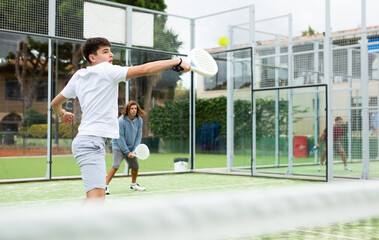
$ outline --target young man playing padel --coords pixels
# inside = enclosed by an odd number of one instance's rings
[[[118,113],[118,86],[119,82],[126,81],[132,78],[157,74],[165,69],[182,67],[182,72],[188,72],[191,68],[190,64],[179,59],[162,60],[131,67],[125,67],[113,65],[113,55],[110,48],[110,44],[108,40],[104,38],[90,38],[83,44],[82,49],[83,55],[90,64],[87,68],[78,70],[72,77],[65,87],[51,102],[51,106],[54,111],[64,123],[72,123],[74,116],[72,112],[67,112],[62,108],[62,104],[71,98],[78,97],[81,106],[82,116],[78,134],[72,142],[72,151],[75,159],[81,170],[83,180],[86,193],[86,199],[99,199],[103,200],[105,196],[106,169],[105,160],[105,138],[119,138],[119,129],[117,117]]]

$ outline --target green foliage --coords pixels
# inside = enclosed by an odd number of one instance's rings
[[[140,77],[137,81],[134,81],[132,90],[130,94],[130,98],[137,101],[141,107],[146,110],[147,116],[149,116],[151,107],[151,99],[153,98],[160,99],[168,97],[169,98],[174,96],[176,83],[180,78],[181,73],[170,71],[164,71],[161,75]],[[177,53],[183,43],[179,38],[178,34],[173,29],[166,27],[167,15],[154,14],[154,47],[151,49]],[[133,51],[132,58],[128,64],[133,65],[138,65],[152,61],[168,59],[172,59],[172,55],[168,54],[140,51]],[[110,0],[114,2],[125,4],[164,12],[167,7],[163,0]],[[148,134],[149,128],[149,122],[143,126],[143,135]],[[156,89],[165,89],[165,91],[154,90]]]
[[[27,131],[28,133],[28,137],[37,138],[46,138],[47,136],[47,124],[34,124],[29,127]]]
[[[219,135],[224,136],[226,136],[226,108],[227,98],[223,96],[220,97],[208,99],[198,99],[196,102],[196,124],[201,126],[202,124],[217,122],[219,125]]]
[[[257,138],[270,138],[275,137],[275,99],[266,99],[260,98],[256,100],[256,130]],[[287,130],[288,107],[288,103],[282,99],[279,103],[279,134],[285,134]]]
[[[46,61],[48,53],[48,43],[47,39],[42,39],[39,37],[26,36],[25,38],[22,38],[17,41],[17,44],[20,51],[13,52],[9,52],[6,58],[8,60],[8,64],[15,65],[16,73],[20,87],[23,98],[24,98],[25,108],[28,109],[32,108],[33,102],[35,99],[37,89],[41,81],[46,81],[47,70],[48,61]],[[30,24],[30,28],[33,28],[34,24]],[[0,12],[2,11],[0,8]],[[1,23],[0,26],[1,29]]]
[[[309,25],[307,30],[301,31],[302,32],[302,36],[306,36],[309,35],[310,36],[315,34],[315,30],[310,27],[312,26]]]
[[[135,6],[150,9],[158,11],[164,11],[166,8],[167,7],[164,1],[165,0],[108,0],[108,1],[120,3]]]
[[[82,7],[78,7],[78,1],[74,0],[57,0],[56,5],[57,3],[57,15],[56,20],[59,27],[59,35],[66,37],[79,39],[83,39],[83,20],[84,12]]]
[[[68,139],[74,138],[77,134],[78,132],[78,128],[80,124],[79,122],[76,122],[72,124],[60,123],[58,127],[58,134],[59,138],[63,138]],[[52,129],[55,129],[55,127],[53,123]]]
[[[19,128],[19,132],[20,136],[28,137],[33,138],[47,138],[47,124],[34,124],[29,127],[21,127]],[[58,136],[59,138],[70,139],[74,138],[77,135],[79,123],[74,123],[73,125],[64,123],[60,123],[58,127]],[[52,124],[52,136],[54,139],[55,135],[55,124]]]
[[[309,35],[314,35],[315,33],[314,29],[310,28],[312,27],[310,26],[309,25],[308,30]]]
[[[41,113],[34,109],[29,109],[28,111],[27,109],[23,122],[23,126],[29,127],[34,124],[40,124],[47,123],[47,120],[45,116]]]
[[[43,21],[43,19],[48,19],[48,1],[44,0],[8,0],[4,1],[0,1],[0,28],[28,32],[33,32],[43,34],[48,34],[48,21]],[[56,20],[59,27],[60,25],[59,34],[66,37],[82,39],[83,30],[83,1],[71,0],[57,0],[57,16]],[[109,0],[112,2],[116,2],[159,11],[164,11],[167,7],[164,0]],[[2,26],[1,23],[5,23]]]
[[[234,121],[235,122],[234,127],[234,136],[237,140],[237,138],[246,137],[246,135],[249,139],[252,133],[252,125],[251,116],[249,113],[251,110],[251,105],[250,101],[242,100],[235,100],[234,103],[234,112],[235,116]]]
[[[170,29],[166,27],[167,17],[166,15],[155,15],[154,18],[154,49],[172,52],[178,52],[178,50],[183,43],[183,42],[179,40],[179,35],[172,29]]]
[[[48,34],[48,22],[43,20],[48,18],[48,8],[46,8],[46,0],[8,0],[4,1],[0,1],[0,28],[25,32],[33,32],[43,34]],[[37,8],[40,11],[36,11]]]
[[[177,139],[181,137],[188,138],[189,120],[189,104],[188,100],[180,100],[176,101],[170,102],[163,106],[156,106],[151,110],[150,115],[150,127],[156,137],[161,137],[164,139]]]
[[[188,100],[179,100],[168,103],[166,106],[157,106],[152,109],[150,113],[150,127],[155,137],[160,137],[164,139],[177,139],[183,137],[188,139],[189,109],[189,104]],[[226,112],[227,98],[223,96],[220,97],[207,99],[198,99],[196,102],[196,125],[201,126],[204,124],[217,122],[219,125],[219,136],[226,136]],[[275,138],[275,100],[271,99],[256,99],[256,130],[257,138]],[[235,138],[250,137],[252,133],[252,125],[250,112],[251,110],[251,102],[246,100],[234,100],[234,130]],[[279,128],[280,134],[287,134],[288,103],[284,99],[279,102]],[[300,110],[298,106],[294,106],[293,109],[294,114],[307,112],[307,109]]]
[[[164,15],[154,14],[154,50],[162,50],[172,52],[178,52],[179,47],[184,43],[179,40],[179,36],[173,30],[166,27],[167,17],[168,16]],[[113,2],[149,9],[164,12],[167,6],[163,0],[107,0]]]

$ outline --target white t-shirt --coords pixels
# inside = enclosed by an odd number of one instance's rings
[[[126,78],[128,67],[123,67],[111,64],[107,62],[103,62],[94,66],[90,66],[84,69],[78,70],[72,77],[61,93],[66,98],[73,98],[78,97],[81,107],[82,113],[82,117],[79,129],[78,135],[90,135],[111,138],[119,138],[119,126],[117,118],[118,114],[118,83],[126,80]]]

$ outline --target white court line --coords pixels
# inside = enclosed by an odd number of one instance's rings
[[[219,189],[223,189],[238,186],[250,186],[269,183],[278,182],[276,181],[265,181],[263,182],[259,182],[259,184],[253,183],[238,184],[224,185],[217,187],[218,186],[206,187],[191,188],[175,189],[171,190],[153,191],[149,192],[149,191],[143,193],[146,194],[162,193],[177,192],[182,192],[187,191],[198,190]],[[120,196],[129,195],[128,193],[124,193],[120,194],[118,194],[115,196]],[[129,197],[133,197],[135,196],[131,196]]]
[[[148,195],[152,195],[158,193],[158,194],[162,193],[177,192],[191,191],[196,190],[218,189],[223,189],[236,186],[247,186],[251,185],[251,186],[277,182],[279,181],[261,181],[263,182],[254,183],[238,184],[226,185],[222,185],[222,187],[202,187],[194,188],[176,189],[160,191],[147,191],[143,192],[143,196]],[[33,204],[37,203],[40,204],[51,203],[55,202],[73,200],[71,201],[78,200],[84,200],[85,196],[82,197],[70,198],[48,199],[44,200],[20,201],[16,201],[18,202],[0,204],[0,207],[17,205],[22,203],[23,204]],[[131,190],[126,190],[130,192],[129,193],[125,193],[114,195],[111,196],[120,196],[137,197],[141,197],[141,195],[132,195],[130,194]],[[110,200],[117,200],[115,199],[105,199],[106,202]]]
[[[361,240],[365,240],[361,238],[359,238],[351,237],[339,235],[331,234],[329,234],[321,232],[306,230],[299,229],[287,228],[294,231],[306,232],[307,233],[312,233],[320,235],[328,236],[333,237],[346,239]]]

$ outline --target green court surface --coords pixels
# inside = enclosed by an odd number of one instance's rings
[[[47,167],[46,160],[46,156],[27,156],[23,157],[6,157],[0,158],[0,179],[36,178],[40,178],[45,176]],[[139,161],[140,167],[140,172],[170,171],[174,170],[174,158],[189,158],[188,154],[178,153],[168,153],[166,154],[151,154],[147,160]],[[80,176],[80,170],[72,155],[68,154],[69,155],[60,155],[52,157],[53,164],[52,165],[52,177],[69,176]],[[226,167],[226,156],[218,154],[196,154],[196,168],[207,168]],[[111,167],[113,162],[111,153],[106,156],[106,160],[107,170]],[[121,172],[124,166],[122,163],[120,170]]]
[[[37,177],[44,177],[46,172],[46,156],[21,156],[19,157],[4,157],[0,158],[0,179],[32,178]],[[151,154],[148,159],[140,162],[140,172],[165,171],[169,171],[174,170],[174,159],[179,157],[182,158],[189,158],[188,154],[178,153],[166,153],[162,154]],[[80,170],[71,154],[61,155],[53,156],[52,172],[52,176],[76,176],[80,175]],[[198,154],[196,156],[196,169],[205,168],[213,168],[226,167],[226,155],[220,154]],[[321,173],[325,172],[325,166],[322,171],[318,172],[318,165],[313,164],[313,158],[294,158],[294,167],[296,172],[309,173]],[[250,167],[250,155],[235,155],[234,162],[234,166],[239,167]],[[257,162],[257,167],[274,165],[275,158],[272,156],[260,156]],[[353,163],[348,163],[349,167],[353,169],[352,175],[356,174],[360,175],[362,170],[362,163],[354,161]],[[379,161],[370,161],[370,173],[379,178]],[[349,175],[349,173],[343,171],[342,164],[339,158],[335,164],[335,174]],[[282,167],[268,168],[267,169],[286,172],[284,170],[289,159],[283,158],[281,161]],[[112,154],[107,154],[106,159],[107,170],[112,166]]]
[[[362,174],[363,167],[361,162],[352,162],[348,163],[348,167],[353,171],[348,171],[344,170],[344,165],[339,161],[333,165],[333,172],[335,177],[349,177],[360,178]],[[293,174],[307,175],[311,175],[326,176],[326,167],[327,166],[323,165],[320,170],[318,164],[300,164],[296,165],[293,165]],[[379,178],[379,161],[370,161],[370,178],[375,179]],[[267,172],[286,173],[288,167],[284,166],[280,167],[271,168],[273,167],[258,168],[258,172]]]
[[[262,188],[271,188],[299,184],[312,184],[312,182],[288,180],[281,180],[265,178],[257,178],[238,176],[230,176],[206,174],[186,173],[181,174],[169,174],[163,175],[141,176],[138,179],[138,183],[142,186],[148,187],[146,192],[135,192],[129,190],[130,181],[130,177],[115,177],[109,185],[111,193],[106,199],[136,197],[143,197],[148,195],[177,194],[199,192],[212,190],[237,189]],[[55,181],[33,182],[10,184],[0,184],[0,204],[3,206],[19,205],[21,203],[31,205],[35,205],[65,201],[76,202],[81,202],[85,197],[83,185],[81,180],[65,180],[63,181]]]
[[[172,174],[140,176],[137,182],[142,186],[147,187],[147,191],[141,192],[129,191],[130,177],[117,177],[113,179],[110,185],[110,195],[106,196],[105,204],[111,204],[115,202],[124,201],[126,205],[128,201],[137,198],[143,199],[146,198],[154,199],[161,196],[190,196],[196,194],[230,190],[240,190],[245,191],[261,189],[266,189],[273,190],[285,187],[305,185],[311,187],[321,183],[295,180],[263,178],[244,176],[218,175],[194,173],[184,173],[182,174]],[[79,205],[83,204],[84,196],[84,188],[81,180],[64,180],[60,181],[50,181],[4,184],[0,184],[0,209],[21,211],[23,207],[52,206],[64,203]],[[259,237],[241,238],[242,239],[314,239],[379,239],[379,219],[369,220],[326,226],[302,229],[288,229],[288,232],[272,234]]]
[[[0,180],[5,179],[44,178],[47,169],[46,162],[46,156],[27,156],[23,157],[6,157],[0,158]],[[174,159],[178,157],[183,158],[189,158],[188,154],[176,153],[169,153],[165,154],[151,154],[150,158],[140,162],[140,172],[149,172],[170,171],[174,171]],[[52,177],[80,176],[80,170],[71,154],[63,155],[53,156],[52,173]],[[293,174],[308,176],[313,176],[326,177],[326,169],[325,165],[320,171],[318,169],[319,165],[313,163],[314,159],[310,158],[306,159],[294,159]],[[222,154],[196,154],[196,169],[211,168],[226,168],[226,156]],[[355,161],[347,164],[352,171],[345,171],[340,159],[337,159],[334,165],[334,175],[337,177],[347,177],[360,178],[363,170],[362,162]],[[257,169],[259,173],[263,173],[267,172],[271,173],[286,174],[287,168],[285,159],[281,162],[282,166],[276,167],[268,167],[273,165],[275,157],[270,156],[259,157],[259,163]],[[240,166],[250,172],[250,160],[248,155],[235,155],[235,167]],[[379,161],[370,161],[370,178],[375,179],[379,179]],[[106,159],[107,170],[112,167],[112,154],[107,154]],[[120,168],[119,173],[124,172],[124,163]]]
[[[330,240],[343,239],[366,240],[370,240],[379,239],[379,218],[373,218],[375,219],[357,221],[353,222],[340,224],[336,224],[328,226],[318,227],[302,229],[293,229],[288,232],[268,235],[252,238],[245,238],[252,240],[263,240],[292,239],[301,240],[305,239],[312,240]]]

